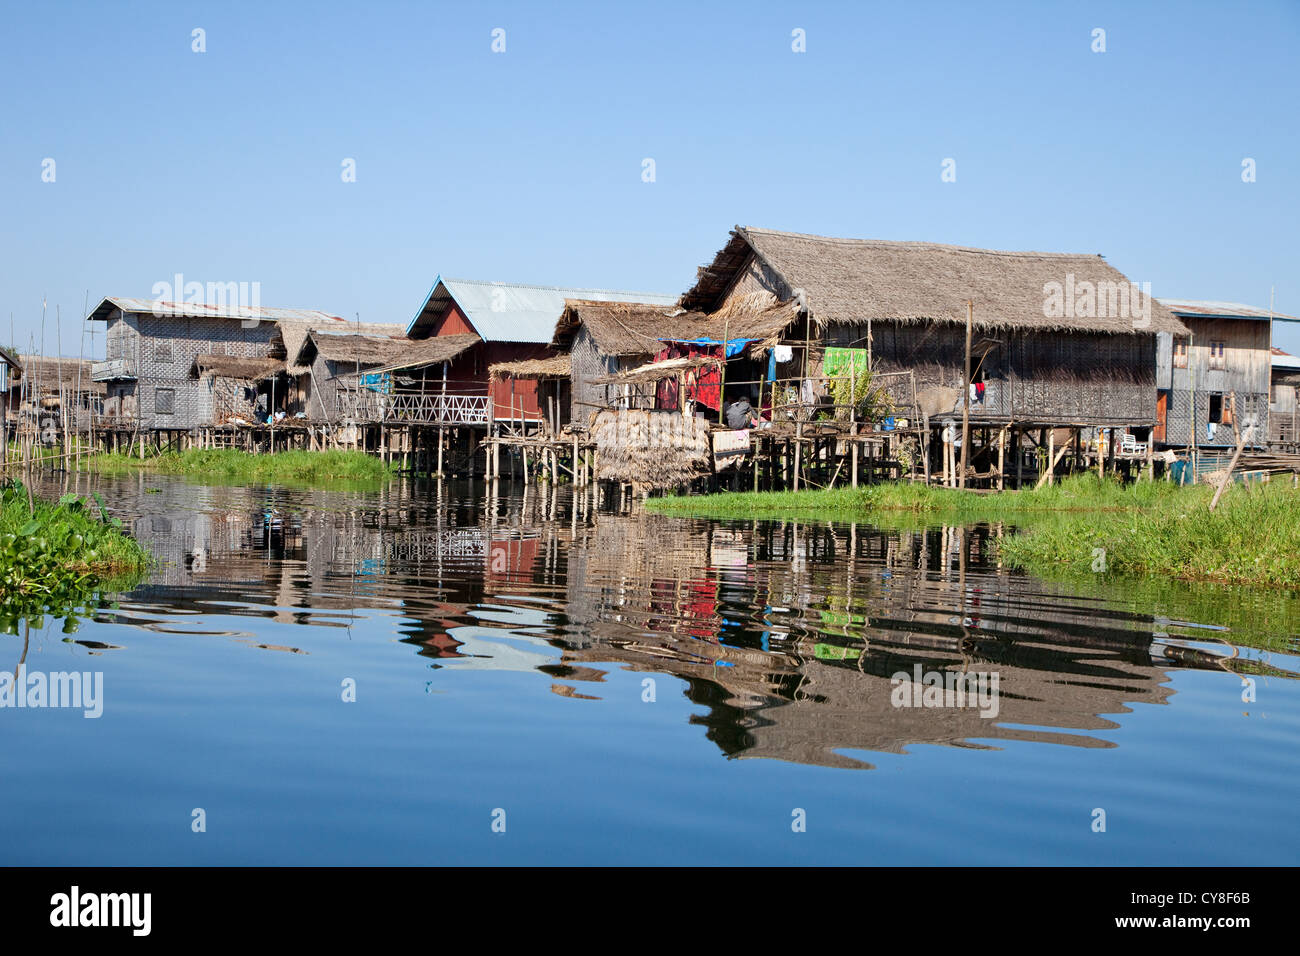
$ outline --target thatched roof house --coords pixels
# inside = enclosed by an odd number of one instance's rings
[[[552,348],[570,353],[572,372],[571,382],[575,420],[587,420],[600,408],[609,406],[609,385],[617,385],[629,399],[635,386],[653,383],[658,377],[644,374],[630,378],[619,374],[644,366],[670,342],[703,339],[734,342],[741,339],[760,349],[774,343],[798,315],[794,307],[786,303],[762,303],[758,309],[737,315],[705,313],[649,303],[616,303],[570,299],[556,324],[551,342]],[[649,393],[642,389],[638,393],[645,405]]]
[[[567,300],[613,303],[647,304],[663,309],[671,309],[676,296],[613,290],[576,288],[444,278],[439,276],[412,320],[407,333],[414,340],[429,340],[471,334],[477,344],[456,357],[448,376],[450,389],[463,393],[492,395],[493,415],[496,421],[533,422],[548,418],[546,397],[539,390],[539,377],[491,376],[491,367],[546,359],[555,354],[550,345]]]
[[[988,250],[930,243],[832,238],[737,226],[727,243],[699,273],[695,285],[680,298],[680,307],[716,316],[746,317],[779,303],[795,303],[805,319],[787,341],[798,349],[789,377],[819,376],[827,349],[868,351],[874,372],[914,372],[919,391],[956,388],[954,411],[960,407],[964,372],[964,337],[968,300],[973,306],[973,327],[979,332],[971,383],[981,386],[973,417],[984,422],[1153,425],[1155,414],[1155,333],[1186,334],[1186,328],[1144,288],[1133,283],[1100,256]]]

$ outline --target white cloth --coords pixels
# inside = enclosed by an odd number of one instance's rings
[[[792,360],[793,356],[793,350],[792,346],[786,345],[777,345],[774,349],[774,358],[777,363],[786,363]]]

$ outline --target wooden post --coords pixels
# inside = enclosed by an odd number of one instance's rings
[[[1007,426],[1000,427],[998,438],[998,472],[997,489],[1002,492],[1005,488],[1005,451]]]
[[[856,423],[852,427],[851,439],[852,444],[851,449],[851,486],[856,489],[858,487],[859,467],[859,443],[857,440],[857,427]]]
[[[796,429],[793,472],[793,490],[798,491],[800,482],[802,431],[802,422],[796,422]]]
[[[1250,428],[1245,435],[1239,435],[1235,452],[1226,471],[1220,481],[1209,507],[1211,511],[1215,509],[1220,498],[1227,485],[1231,480],[1232,474],[1243,452]]]
[[[1055,429],[1048,429],[1048,449],[1047,454],[1048,468],[1045,474],[1047,484],[1050,485],[1054,484],[1054,470],[1056,461],[1055,450]],[[1043,483],[1040,478],[1039,487]]]
[[[1021,489],[1023,477],[1023,451],[1021,447],[1023,440],[1023,433],[1017,433],[1013,427],[1011,430],[1012,444],[1016,460],[1016,490]]]
[[[967,300],[968,311],[965,334],[965,357],[963,391],[963,415],[961,440],[960,473],[957,487],[965,488],[967,467],[968,463],[970,386],[971,372],[971,348],[973,313],[973,300]]]

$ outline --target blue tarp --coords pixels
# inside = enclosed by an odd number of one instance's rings
[[[660,341],[689,345],[704,346],[717,346],[723,344],[721,340],[709,338],[686,339],[662,338]],[[746,344],[758,340],[752,339],[733,339],[727,339],[725,355],[726,358],[733,358],[741,352]]]

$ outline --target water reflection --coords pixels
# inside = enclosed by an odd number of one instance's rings
[[[690,719],[727,757],[761,758],[837,767],[871,767],[870,753],[899,753],[917,743],[988,749],[1010,739],[1096,749],[1116,746],[1106,732],[1136,704],[1171,703],[1170,671],[1191,668],[1287,679],[1297,677],[1294,656],[1250,648],[1225,599],[1219,620],[1172,619],[1160,593],[1084,593],[1011,573],[996,561],[996,530],[949,528],[904,532],[825,524],[682,521],[639,512],[615,513],[621,502],[519,489],[485,502],[482,486],[397,483],[378,493],[201,486],[152,475],[96,482],[97,489],[162,561],[149,581],[99,617],[173,635],[229,638],[255,650],[310,654],[292,642],[266,640],[261,621],[334,628],[376,627],[375,610],[397,621],[398,636],[428,668],[430,693],[453,686],[460,671],[505,670],[533,673],[561,697],[599,701],[614,667],[648,676],[666,694],[678,677],[697,710]],[[999,695],[995,720],[973,706],[901,707],[891,695],[897,674],[996,673]],[[1263,620],[1294,620],[1294,595],[1271,595]],[[124,653],[101,642],[98,652]]]

